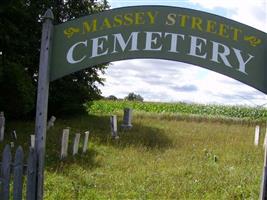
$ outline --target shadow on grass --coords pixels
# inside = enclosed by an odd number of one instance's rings
[[[163,150],[172,146],[173,144],[172,139],[168,137],[164,134],[162,130],[154,127],[145,126],[142,124],[133,124],[133,128],[129,130],[124,130],[119,127],[122,121],[118,121],[118,133],[120,138],[116,140],[111,137],[111,132],[109,122],[109,116],[90,116],[90,120],[101,122],[100,124],[92,124],[92,133],[93,131],[92,137],[97,141],[102,144],[109,145],[119,148],[123,148],[131,146],[132,147],[145,147],[148,149],[153,149],[155,148]]]
[[[90,147],[86,154],[81,154],[83,135],[81,139],[79,151],[79,155],[72,156],[72,147],[75,133],[82,133],[88,130],[90,131],[89,141],[90,139],[90,145],[95,145],[96,147],[100,145],[107,146],[111,146],[116,148],[137,147],[144,147],[147,149],[159,149],[163,151],[173,145],[172,139],[166,136],[160,129],[153,127],[145,126],[141,123],[137,124],[133,124],[133,129],[126,131],[124,131],[119,128],[119,134],[120,138],[117,140],[112,139],[111,135],[110,122],[109,116],[91,115],[83,115],[79,116],[76,116],[72,118],[58,119],[52,129],[47,131],[46,148],[46,170],[60,171],[64,167],[68,166],[70,163],[74,163],[86,168],[90,168],[99,167],[100,163],[95,159],[99,153],[95,147]],[[33,134],[34,130],[34,122],[27,122],[25,127],[24,122],[13,122],[7,129],[10,133],[13,128],[17,130],[19,140],[16,142],[16,146],[22,145],[26,155],[28,154],[30,139],[30,134]],[[70,127],[69,148],[69,155],[67,159],[63,161],[60,160],[60,153],[62,130],[67,127]],[[8,144],[12,140],[9,136],[4,143]],[[118,121],[118,125],[120,125],[122,121]],[[1,145],[1,153],[4,145]]]
[[[97,146],[111,146],[117,148],[135,147],[138,148],[143,147],[146,149],[158,149],[162,151],[169,148],[173,145],[172,139],[166,136],[160,129],[152,127],[144,126],[141,124],[133,124],[133,128],[131,130],[125,131],[119,128],[119,134],[120,138],[116,140],[111,137],[111,131],[109,121],[109,116],[100,116],[92,115],[88,116],[86,115],[79,118],[63,120],[57,122],[61,126],[56,127],[50,132],[48,132],[47,137],[47,155],[46,162],[48,167],[52,170],[58,170],[62,167],[66,167],[69,164],[74,162],[74,163],[86,168],[92,168],[99,167],[100,165],[99,161],[96,160],[97,155],[103,153],[97,150]],[[89,140],[91,145],[87,154],[80,154],[74,157],[70,155],[73,153],[71,152],[75,133],[79,132],[83,132],[87,130],[91,131],[90,132]],[[65,127],[70,127],[70,135],[69,152],[70,156],[64,161],[59,161],[60,150],[62,130]],[[81,143],[84,141],[82,136],[80,146],[80,152],[81,150]],[[121,124],[120,120],[117,125]],[[96,147],[92,147],[93,144]]]
[[[87,153],[81,154],[81,153],[77,155],[74,156],[73,157],[71,153],[66,159],[60,160],[58,153],[56,156],[51,154],[48,150],[47,155],[48,155],[46,158],[46,170],[60,173],[61,172],[65,169],[67,169],[70,165],[75,164],[80,166],[85,169],[92,169],[100,167],[100,162],[96,161],[95,157],[96,157],[98,153],[96,150],[92,149],[91,149],[86,152]]]

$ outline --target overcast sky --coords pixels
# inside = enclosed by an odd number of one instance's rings
[[[178,101],[211,104],[251,105],[252,106],[267,104],[267,96],[261,92],[233,79],[206,69],[185,63],[153,59],[134,59],[114,62],[108,67],[106,74],[102,77],[106,78],[105,85],[100,87],[103,96],[115,95],[116,97],[123,98],[130,92],[138,93],[147,101],[178,102]],[[108,0],[112,8],[139,5],[162,5],[184,7],[204,11],[226,17],[248,25],[263,31],[267,33],[267,0],[165,0]]]

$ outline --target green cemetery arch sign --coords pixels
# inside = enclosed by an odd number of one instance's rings
[[[43,199],[44,166],[48,99],[49,83],[71,73],[100,64],[120,60],[142,58],[152,58],[178,61],[193,64],[229,76],[261,91],[267,94],[267,34],[248,26],[219,16],[185,8],[161,6],[137,6],[116,9],[80,18],[57,25],[52,25],[53,17],[51,10],[47,11],[44,18],[40,56],[35,131],[36,137],[35,144],[38,166],[36,195],[38,200]]]
[[[267,74],[267,61],[266,57],[267,39],[267,34],[246,25],[215,15],[195,10],[176,7],[160,6],[136,6],[134,7],[127,7],[110,10],[97,14],[87,16],[55,26],[50,70],[50,81],[54,80],[76,71],[103,63],[120,60],[142,58],[150,58],[172,60],[193,64],[225,75],[231,77],[255,88],[267,94],[267,80],[264,75]]]

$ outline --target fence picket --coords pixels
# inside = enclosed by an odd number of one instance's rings
[[[14,166],[14,200],[20,200],[22,199],[22,195],[23,181],[22,183],[23,177],[23,160],[24,156],[22,147],[20,146],[19,146],[16,151],[15,155]]]
[[[9,200],[10,182],[10,167],[12,159],[11,156],[11,150],[9,145],[6,145],[3,152],[2,156],[2,160],[1,173],[0,175],[2,183],[2,190],[0,192],[0,200]]]
[[[32,148],[30,148],[30,150],[27,161],[27,178],[26,195],[26,199],[29,200],[35,200],[36,186],[36,179],[37,167],[36,160],[37,162],[36,154],[35,150]]]

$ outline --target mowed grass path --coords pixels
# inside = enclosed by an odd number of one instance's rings
[[[54,128],[47,133],[47,151],[45,179],[45,199],[54,200],[60,200],[117,199],[121,200],[130,199],[151,199],[155,200],[184,199],[258,199],[259,195],[263,163],[263,146],[255,147],[253,143],[255,126],[218,123],[181,121],[152,118],[148,116],[139,117],[134,114],[132,131],[124,132],[119,130],[120,140],[112,140],[110,136],[109,117],[103,115],[81,116],[66,120],[58,119]],[[66,161],[59,161],[60,141],[63,127],[71,126],[71,139],[76,132],[81,132],[89,129],[91,133],[90,138],[89,150],[87,154],[74,157],[70,156]],[[22,123],[17,122],[9,126],[17,126],[17,132],[25,135],[24,139],[26,145],[26,136],[29,131],[22,128]],[[123,116],[118,116],[120,123]],[[29,123],[28,129],[34,125]],[[261,144],[263,139],[262,133]]]

